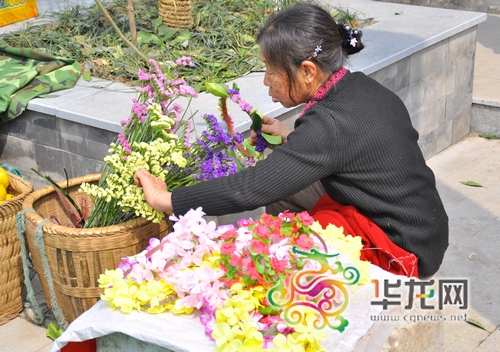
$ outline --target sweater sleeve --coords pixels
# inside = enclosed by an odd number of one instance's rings
[[[182,214],[193,208],[201,206],[206,214],[213,216],[235,213],[255,209],[261,206],[265,206],[292,195],[334,172],[337,162],[335,157],[336,143],[334,120],[326,114],[308,114],[297,120],[295,130],[289,135],[288,142],[272,151],[265,160],[258,161],[254,167],[250,167],[233,175],[208,181],[174,190],[172,196],[173,209],[175,214]]]

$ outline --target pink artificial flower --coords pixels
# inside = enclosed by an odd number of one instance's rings
[[[264,254],[269,255],[269,249],[267,245],[259,240],[254,239],[253,241],[252,239],[251,245],[255,253],[260,254]]]
[[[268,227],[260,224],[257,224],[254,229],[254,232],[260,237],[264,239],[270,238],[269,237],[270,231]]]
[[[298,220],[305,226],[310,226],[314,223],[314,219],[307,211],[303,211],[297,215]]]
[[[227,242],[222,245],[220,250],[221,254],[226,254],[230,255],[234,253],[236,250],[236,244]]]
[[[281,260],[273,257],[272,259],[271,257],[271,265],[274,270],[278,273],[280,273],[284,272],[287,268],[288,264],[288,260],[284,259]]]
[[[230,264],[235,267],[239,267],[243,266],[243,259],[242,257],[238,255],[233,253],[231,256]]]
[[[259,282],[260,284],[265,285],[265,281],[262,277],[257,271],[255,265],[251,260],[246,267],[245,273],[253,280],[255,280]]]
[[[220,239],[226,241],[233,238],[237,237],[238,233],[236,228],[233,228],[220,235]]]
[[[313,241],[310,237],[305,234],[301,234],[296,240],[295,242],[303,249],[307,251],[310,250],[313,246]]]

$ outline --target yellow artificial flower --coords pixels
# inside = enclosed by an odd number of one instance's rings
[[[238,337],[241,335],[241,331],[238,326],[229,326],[229,324],[223,322],[221,323],[216,323],[213,329],[212,336],[216,343],[216,347],[215,352],[237,352],[239,348],[243,345],[243,341]]]
[[[364,261],[360,259],[360,252],[363,247],[361,237],[349,235],[345,236],[343,232],[343,228],[330,224],[324,229],[318,222],[314,222],[310,228],[319,234],[327,244],[336,249],[343,255],[348,256],[350,263],[360,272],[360,279],[358,284],[363,284],[368,281],[370,265],[369,261]]]
[[[328,335],[327,329],[319,329],[314,326],[314,322],[318,319],[318,313],[315,312],[305,308],[304,313],[304,319],[298,324],[293,326],[295,332],[289,335],[291,343],[303,345],[306,351],[315,351],[319,352],[321,351],[325,351],[321,345],[321,341],[325,340]]]
[[[273,343],[274,351],[287,352],[305,352],[305,350],[304,346],[300,344],[296,341],[291,338],[291,335],[285,336],[282,334],[277,334],[273,339]]]
[[[240,323],[240,327],[242,331],[243,339],[243,343],[242,348],[245,347],[249,348],[253,351],[261,350],[263,342],[263,336],[258,327],[257,323],[253,322],[246,322],[244,323]]]

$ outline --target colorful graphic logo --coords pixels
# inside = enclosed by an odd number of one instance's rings
[[[356,284],[360,278],[360,272],[354,267],[343,267],[340,261],[336,261],[334,269],[329,265],[328,258],[334,258],[340,254],[326,254],[313,249],[309,252],[299,250],[293,246],[293,252],[321,264],[318,270],[302,270],[292,274],[286,281],[281,281],[269,291],[267,297],[271,305],[280,309],[284,309],[284,319],[291,326],[303,323],[307,311],[314,311],[318,317],[313,324],[315,328],[322,329],[327,326],[342,333],[347,326],[349,322],[341,315],[347,307],[349,299],[346,286]]]

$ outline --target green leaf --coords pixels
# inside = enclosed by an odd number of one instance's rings
[[[250,143],[250,139],[248,138],[244,140],[242,144],[245,149],[251,156],[255,156],[256,155],[255,146],[252,146]]]
[[[60,328],[57,327],[54,323],[55,322],[50,322],[46,332],[46,337],[48,337],[52,339],[52,340],[56,340],[57,338],[63,334],[64,330]]]
[[[473,187],[483,187],[482,185],[474,181],[461,181],[462,184]]]
[[[159,17],[157,18],[152,20],[151,22],[153,26],[153,27],[155,30],[162,26],[162,23],[163,21],[161,17]],[[168,28],[167,25],[166,27]]]
[[[486,331],[488,331],[483,324],[476,320],[471,318],[467,317],[465,321],[470,324],[480,328]]]
[[[229,97],[229,93],[227,93],[227,85],[218,83],[210,82],[205,82],[205,88],[207,92],[212,94],[215,96],[223,98],[227,98]]]
[[[157,36],[152,33],[148,31],[147,31],[142,30],[137,33],[137,39],[138,43],[143,44],[148,44],[151,42],[153,42],[159,45],[162,45],[163,43]]]
[[[256,108],[253,108],[250,112],[249,114],[252,120],[252,124],[250,127],[251,130],[261,130],[262,126],[262,114],[258,112]]]
[[[168,41],[169,40],[173,37],[176,32],[175,30],[171,29],[167,26],[165,25],[161,25],[158,29],[157,33],[164,41]]]
[[[174,40],[175,43],[183,43],[188,40],[189,40],[191,36],[191,32],[189,30],[185,30],[179,33],[179,34]]]
[[[84,72],[83,76],[82,76],[84,80],[88,82],[92,80],[92,78],[90,74],[91,73],[85,72]]]
[[[235,163],[237,167],[237,170],[238,172],[244,169],[244,168],[237,156],[235,152],[230,149],[227,150],[227,155],[234,160]]]
[[[478,136],[483,138],[496,140],[500,140],[500,137],[495,135],[479,134]]]
[[[282,140],[281,137],[282,136],[277,136],[271,135],[264,133],[262,133],[262,135],[266,141],[270,144],[274,146],[281,145]]]
[[[402,15],[403,13],[403,11],[398,11],[400,12],[396,12],[395,15]]]

